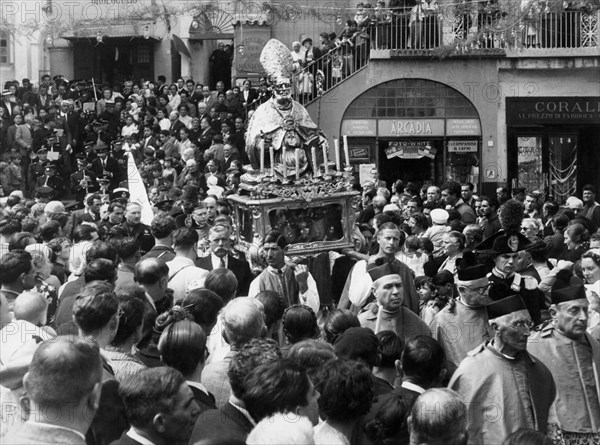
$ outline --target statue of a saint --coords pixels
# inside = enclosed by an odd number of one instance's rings
[[[260,60],[267,73],[274,82],[274,93],[271,98],[257,109],[250,120],[246,136],[246,148],[254,170],[258,169],[261,164],[260,155],[264,156],[264,165],[270,167],[270,147],[274,149],[274,172],[280,178],[293,178],[297,167],[301,176],[314,175],[313,168],[323,163],[323,144],[328,145],[325,137],[319,133],[318,128],[304,107],[291,97],[291,78],[293,63],[290,50],[278,40],[272,38],[265,46],[260,56]],[[314,162],[312,158],[313,152],[318,157]],[[295,155],[298,148],[299,154]]]

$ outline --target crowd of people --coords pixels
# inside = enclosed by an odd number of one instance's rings
[[[449,181],[439,186],[397,181],[389,188],[374,168],[369,181],[359,186],[362,200],[351,235],[355,248],[296,258],[286,256],[290,240],[285,230],[268,232],[254,256],[236,249],[236,223],[228,196],[239,191],[240,167],[247,162],[244,135],[251,93],[260,96],[247,81],[239,93],[218,82],[216,92],[188,80],[167,85],[162,75],[157,82],[125,82],[122,91],[105,85],[97,102],[86,84],[44,77],[36,90],[27,82],[7,85],[1,105],[3,171],[0,228],[0,372],[3,443],[144,444],[188,443],[417,444],[597,444],[600,439],[600,232],[600,210],[594,185],[583,186],[581,198],[570,196],[562,206],[537,191],[498,188],[496,196],[475,196],[473,184]],[[141,175],[152,211],[147,224],[143,222],[145,206],[134,198],[130,169],[135,166]],[[268,80],[262,79],[260,87],[268,97]]]

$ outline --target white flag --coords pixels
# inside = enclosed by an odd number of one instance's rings
[[[151,224],[154,214],[148,198],[146,189],[131,152],[127,152],[128,162],[127,168],[128,176],[128,187],[130,194],[130,202],[138,203],[141,207],[141,222],[149,226]]]

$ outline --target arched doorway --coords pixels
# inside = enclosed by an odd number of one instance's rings
[[[344,113],[341,125],[341,134],[348,136],[351,161],[356,171],[360,171],[360,164],[374,164],[379,168],[381,178],[390,184],[397,179],[425,184],[430,183],[440,183],[450,178],[462,183],[471,182],[478,188],[480,180],[481,140],[481,127],[479,115],[474,105],[462,94],[445,84],[425,79],[397,79],[380,84],[365,91],[351,103]]]

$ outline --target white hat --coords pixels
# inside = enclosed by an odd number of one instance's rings
[[[384,206],[383,210],[384,214],[386,212],[398,212],[402,210],[395,204],[388,204]]]
[[[46,204],[44,211],[47,213],[65,213],[65,207],[63,203],[59,201],[51,201]]]
[[[24,198],[24,196],[22,191],[20,190],[15,190],[11,192],[9,196],[18,196],[22,201]]]
[[[441,224],[446,224],[447,221],[449,217],[449,215],[447,211],[443,209],[435,209],[431,211],[430,215],[433,223],[443,225]]]

